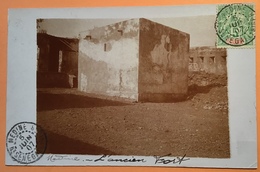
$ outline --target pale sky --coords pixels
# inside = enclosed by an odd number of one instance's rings
[[[153,21],[173,28],[190,34],[190,47],[203,46],[215,46],[216,32],[214,28],[214,23],[217,16],[211,15],[209,16],[199,16],[191,17],[169,18],[156,18],[150,19],[152,18],[146,18]],[[56,36],[61,37],[73,38],[78,37],[79,33],[88,30],[92,29],[95,27],[99,27],[104,26],[118,22],[123,21],[128,19],[46,19],[39,25],[41,29],[46,30],[48,34]]]

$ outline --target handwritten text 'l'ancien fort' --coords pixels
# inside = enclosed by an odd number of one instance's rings
[[[133,156],[124,158],[116,158],[111,156],[113,155],[102,155],[98,158],[94,158],[94,159],[87,158],[70,155],[50,155],[47,157],[47,161],[53,162],[60,161],[70,161],[81,162],[79,161],[86,162],[91,162],[95,163],[100,162],[105,162],[132,163],[145,163],[148,161],[144,158],[137,158]],[[169,155],[161,156],[154,156],[155,159],[154,164],[165,164],[163,165],[170,164],[180,164],[185,161],[190,160],[189,158],[186,158],[186,153],[184,156],[180,157],[169,157]]]

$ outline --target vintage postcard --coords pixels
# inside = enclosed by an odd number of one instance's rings
[[[185,167],[248,168],[257,168],[257,163],[255,67],[256,54],[255,45],[255,4],[227,4],[148,7],[92,8],[68,9],[9,9],[8,44],[7,115],[6,128],[6,165],[57,166],[152,166]]]

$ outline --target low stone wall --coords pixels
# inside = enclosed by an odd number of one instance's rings
[[[227,84],[227,76],[226,74],[220,75],[209,73],[201,71],[199,72],[189,72],[189,74],[188,78],[189,78],[188,82],[189,86],[193,85],[202,86],[213,86],[211,85],[226,86]]]
[[[77,80],[76,76],[67,74],[66,73],[62,73],[46,72],[37,72],[37,88],[51,88],[55,87],[62,88],[70,88],[77,87]]]

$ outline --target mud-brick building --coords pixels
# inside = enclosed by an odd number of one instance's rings
[[[151,21],[146,19],[141,18],[139,19],[133,19],[86,31],[80,34],[79,51],[78,89],[90,93],[95,93],[128,98],[138,101],[152,101],[156,102],[171,101],[184,98],[187,94],[188,82],[189,44],[189,34],[171,28]]]
[[[38,45],[37,54],[37,87],[77,87],[78,65],[78,39],[73,39],[56,37],[45,33],[37,33],[37,47]]]
[[[208,73],[220,75],[228,73],[227,72],[226,60],[227,54],[226,49],[222,48],[210,47],[195,47],[190,49],[189,66],[189,70],[190,72],[195,71],[204,71]]]

